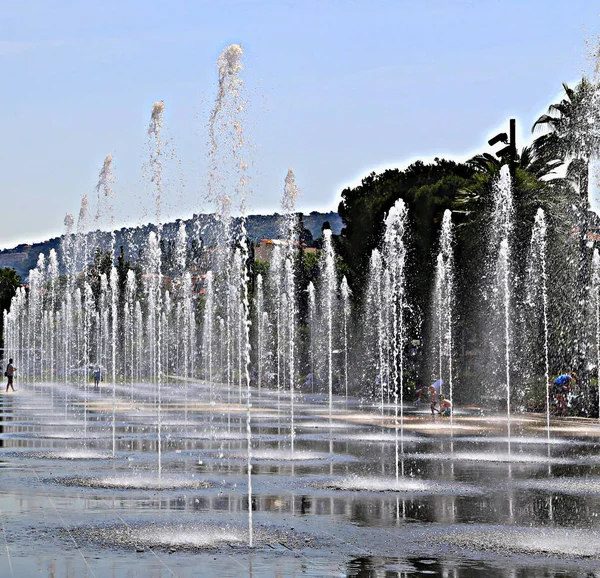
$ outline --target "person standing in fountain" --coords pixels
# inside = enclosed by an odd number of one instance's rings
[[[13,360],[14,359],[10,358],[5,373],[6,378],[7,376],[7,382],[6,393],[11,387],[13,392],[16,391],[13,384],[14,374],[17,368],[13,364]]]
[[[444,395],[440,395],[440,408],[438,412],[441,416],[448,417],[451,415],[452,411],[452,404],[450,400],[445,398]]]
[[[99,366],[97,366],[94,371],[94,388],[98,389],[101,378],[101,370]]]
[[[430,385],[429,387],[430,403],[431,415],[434,416],[436,411],[437,411],[436,404],[437,406],[437,391],[434,385]]]
[[[577,376],[575,372],[571,372],[559,375],[554,381],[552,385],[552,392],[554,399],[556,402],[556,415],[563,417],[566,415],[567,409],[567,397],[573,383],[577,380]]]

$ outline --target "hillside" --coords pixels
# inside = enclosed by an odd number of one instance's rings
[[[32,244],[21,244],[13,248],[0,250],[0,267],[12,267],[26,281],[30,270],[35,267],[40,253],[47,256],[52,248],[59,252],[61,237],[56,237],[43,242]],[[127,258],[135,263],[140,247],[144,246],[148,233],[157,229],[153,223],[139,227],[123,228],[115,231],[115,247],[123,246]],[[280,215],[276,213],[269,215],[249,215],[247,221],[247,235],[253,243],[263,238],[277,238],[279,234]],[[188,238],[194,238],[197,230],[204,244],[209,245],[215,243],[215,217],[211,214],[200,214],[184,221]],[[303,215],[304,226],[309,230],[315,239],[320,238],[323,223],[328,220],[335,235],[339,234],[343,226],[340,216],[335,212],[322,213],[314,211]],[[108,246],[111,232],[95,231],[87,235],[89,246]],[[174,240],[181,220],[163,224],[163,239]],[[239,219],[234,219],[233,226],[239,225]]]

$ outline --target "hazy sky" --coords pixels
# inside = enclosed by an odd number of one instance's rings
[[[88,195],[94,211],[95,187],[104,156],[114,154],[117,224],[136,224],[154,211],[150,188],[142,176],[142,166],[148,159],[147,130],[153,101],[165,100],[165,131],[171,139],[175,159],[165,167],[165,220],[211,210],[203,201],[206,183],[207,119],[215,98],[217,83],[216,60],[225,46],[240,42],[244,49],[244,77],[250,101],[249,120],[244,130],[252,146],[251,212],[278,211],[286,171],[292,166],[301,191],[300,210],[336,210],[343,187],[384,166],[403,166],[410,160],[440,156],[460,158],[485,149],[487,139],[499,129],[506,130],[510,116],[516,117],[522,145],[535,118],[561,95],[561,82],[575,83],[589,66],[586,43],[598,33],[600,5],[593,0],[313,0],[134,0],[73,1],[59,0],[1,0],[0,5],[0,67],[3,89],[0,93],[0,187],[3,203],[0,248],[62,234],[65,212],[78,213],[82,195]]]

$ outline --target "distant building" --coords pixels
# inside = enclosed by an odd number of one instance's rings
[[[263,238],[255,245],[254,252],[254,259],[270,263],[274,251],[277,246],[285,246],[288,244],[288,240],[274,239],[269,239]],[[302,248],[307,252],[316,253],[319,251],[315,248],[308,247],[304,244],[301,244]],[[296,240],[295,245],[300,247],[300,245]]]
[[[254,256],[256,260],[264,261],[270,263],[272,258],[273,252],[277,246],[285,246],[287,243],[287,241],[276,239],[269,239],[263,238],[255,245]]]

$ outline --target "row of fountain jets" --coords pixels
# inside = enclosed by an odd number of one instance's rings
[[[285,180],[279,243],[274,245],[268,270],[252,280],[245,226],[247,183],[243,128],[244,98],[240,45],[227,47],[218,59],[219,86],[215,104],[209,120],[210,150],[207,200],[216,204],[215,246],[205,251],[201,264],[187,249],[194,237],[201,238],[199,225],[191,235],[181,222],[174,244],[174,264],[168,279],[163,273],[161,206],[165,144],[162,139],[164,102],[154,103],[148,129],[150,154],[146,171],[156,191],[156,230],[149,233],[138,266],[125,271],[113,264],[116,256],[114,232],[107,243],[88,229],[87,200],[84,196],[75,232],[73,216],[67,215],[60,249],[40,256],[36,267],[29,274],[29,290],[20,287],[3,319],[6,354],[18,360],[22,378],[27,381],[77,382],[86,387],[90,368],[100,367],[110,383],[130,384],[132,399],[136,382],[149,381],[159,384],[176,377],[184,384],[199,379],[237,389],[240,403],[250,385],[290,392],[291,396],[301,387],[328,394],[330,410],[334,394],[366,393],[377,397],[382,413],[391,400],[402,409],[406,382],[405,367],[411,309],[406,293],[408,220],[407,206],[399,199],[384,220],[381,247],[372,252],[365,299],[358,310],[346,278],[338,274],[331,230],[324,230],[317,282],[300,288],[296,264],[299,243],[296,204],[298,189],[291,168]],[[494,205],[489,247],[492,260],[489,323],[502,329],[496,333],[504,375],[498,378],[510,401],[511,335],[511,249],[514,215],[510,176],[505,166],[494,185]],[[451,211],[444,212],[435,274],[432,343],[436,361],[432,374],[444,380],[450,400],[454,395],[455,270]],[[549,380],[545,216],[539,209],[532,233],[529,268],[544,324],[545,340],[543,347],[545,378]],[[97,223],[103,204],[112,226],[112,158],[109,154],[99,175]],[[109,253],[112,266],[95,278],[84,274],[98,247]],[[234,204],[242,216],[240,225],[230,216]],[[308,295],[308,307],[299,307],[299,294]]]
[[[69,383],[87,392],[91,373],[98,366],[113,389],[113,450],[115,454],[116,391],[134,401],[137,383],[154,382],[157,403],[160,476],[161,388],[167,381],[176,381],[187,402],[189,385],[200,380],[207,382],[211,406],[217,401],[247,405],[248,495],[251,504],[251,396],[268,389],[287,395],[291,416],[291,448],[294,452],[294,398],[300,387],[327,395],[331,417],[335,395],[370,393],[383,414],[391,405],[396,425],[396,479],[399,475],[398,447],[402,447],[406,357],[411,311],[406,292],[407,266],[408,210],[403,200],[398,200],[385,217],[381,246],[372,252],[365,299],[360,308],[355,304],[347,279],[338,273],[331,230],[324,229],[317,281],[301,287],[297,267],[299,244],[296,205],[298,190],[292,169],[285,180],[279,243],[274,245],[268,270],[253,277],[245,228],[247,182],[243,127],[244,103],[240,45],[229,46],[218,59],[219,89],[209,121],[210,138],[208,200],[216,205],[215,246],[205,251],[200,264],[187,249],[193,239],[182,222],[175,239],[172,271],[168,278],[164,275],[161,214],[164,150],[162,136],[164,102],[154,103],[148,132],[151,156],[146,170],[156,191],[156,229],[148,234],[139,264],[127,270],[115,264],[115,233],[107,244],[87,227],[87,198],[83,199],[76,232],[72,215],[68,215],[60,249],[41,256],[29,276],[29,289],[19,288],[4,318],[5,354],[16,359],[22,380],[29,382]],[[496,328],[497,350],[502,352],[510,440],[511,294],[511,249],[514,215],[510,176],[504,167],[494,187],[495,203],[489,243],[494,290],[489,293],[489,320]],[[434,293],[435,376],[443,378],[451,401],[454,395],[455,270],[451,211],[444,212],[436,266]],[[549,377],[545,216],[541,208],[536,215],[531,244],[529,273],[536,279],[531,297],[541,306],[545,337],[543,351],[546,383]],[[109,154],[100,173],[97,205],[112,214],[112,158]],[[111,255],[108,267],[103,273],[89,274],[97,247]],[[242,217],[238,226],[230,215],[235,204]],[[252,508],[249,509],[250,546],[252,542]],[[300,296],[307,296],[308,306],[300,305]],[[199,241],[201,232],[199,225],[193,234]]]
[[[325,228],[317,282],[298,288],[296,261],[298,249],[295,178],[290,169],[286,182],[283,206],[288,209],[281,222],[282,242],[274,245],[267,273],[256,275],[250,307],[248,249],[232,236],[231,221],[218,220],[220,244],[210,252],[210,268],[198,275],[196,263],[186,262],[189,240],[184,223],[180,225],[174,248],[176,274],[168,278],[162,274],[160,230],[148,233],[141,276],[132,268],[120,272],[114,264],[95,281],[82,273],[90,257],[93,233],[69,232],[62,237],[60,250],[40,255],[36,268],[29,273],[29,289],[20,288],[5,316],[5,343],[9,355],[20,360],[21,378],[27,381],[75,381],[85,385],[91,372],[87,369],[100,366],[108,381],[132,386],[142,381],[163,382],[175,376],[184,380],[201,379],[237,387],[241,401],[247,377],[258,388],[271,388],[293,392],[302,387],[328,394],[330,406],[334,394],[359,393],[360,381],[379,398],[382,410],[394,395],[403,396],[409,305],[405,300],[407,209],[402,199],[396,202],[385,219],[382,247],[373,251],[363,311],[357,311],[346,277],[339,277],[331,231]],[[454,269],[451,212],[446,210],[442,225],[434,288],[437,364],[435,371],[444,379],[451,399],[453,394]],[[510,177],[503,173],[498,184],[497,239],[498,304],[493,309],[504,316],[505,353],[510,368],[510,267],[509,240],[511,225]],[[532,258],[538,262],[540,297],[545,300],[545,218],[541,209],[536,218],[532,241]],[[300,291],[308,295],[308,309],[301,320],[298,302]],[[360,376],[356,376],[356,359],[361,358]],[[507,392],[510,385],[510,372],[505,375]],[[548,372],[547,338],[544,350]]]

